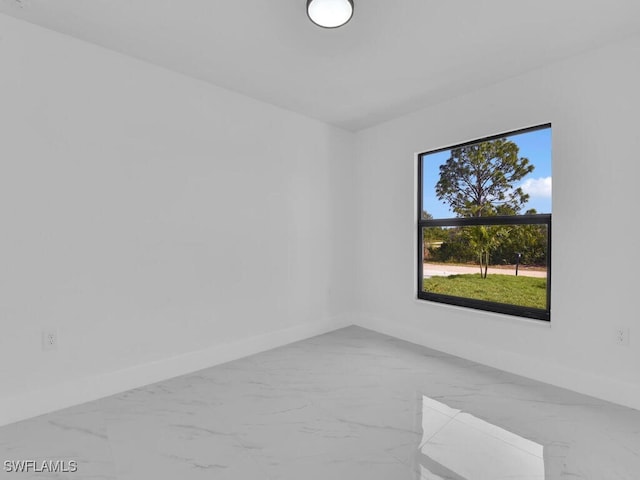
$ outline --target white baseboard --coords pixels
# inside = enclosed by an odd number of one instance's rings
[[[491,350],[470,343],[462,344],[435,337],[432,333],[408,329],[393,322],[369,316],[340,316],[320,322],[301,325],[252,337],[227,344],[220,345],[104,374],[74,380],[9,398],[0,399],[0,426],[70,407],[178,376],[190,373],[346,327],[353,324],[384,334],[529,378],[625,406],[640,410],[640,386],[589,374],[553,364],[545,365],[543,360],[537,359],[533,360],[516,354]]]
[[[128,390],[207,368],[302,340],[348,326],[352,323],[345,317],[335,317],[324,321],[300,325],[201,350],[195,351],[108,373],[66,382],[42,389],[31,391],[21,395],[7,398],[0,398],[0,426],[8,424],[113,395]]]
[[[534,359],[510,352],[498,351],[468,342],[464,343],[439,337],[428,331],[420,331],[399,325],[395,322],[369,316],[351,317],[355,325],[426,347],[511,373],[620,405],[640,410],[640,385],[624,382],[551,363],[539,358]]]

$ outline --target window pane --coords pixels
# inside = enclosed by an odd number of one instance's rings
[[[430,293],[545,310],[547,305],[548,228],[546,224],[526,225],[490,225],[422,228],[422,252],[423,268],[422,291]]]
[[[421,155],[422,219],[435,219],[499,215],[548,214],[552,213],[551,204],[552,175],[551,170],[551,127],[543,127],[492,138],[432,152]]]
[[[546,124],[488,137],[422,153],[419,157],[418,222],[419,226],[418,295],[420,299],[550,321],[549,279],[548,275],[551,216],[551,124]]]

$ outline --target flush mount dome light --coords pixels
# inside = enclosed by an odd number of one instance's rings
[[[337,28],[347,23],[352,18],[354,7],[353,0],[307,0],[307,13],[311,21],[317,25],[324,28]]]

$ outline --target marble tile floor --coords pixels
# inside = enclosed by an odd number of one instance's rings
[[[640,479],[640,412],[510,374],[357,327],[349,327],[253,356],[0,428],[0,478],[27,479],[71,478],[76,479],[286,480],[301,479],[431,480]],[[34,460],[30,472],[8,472],[5,461]],[[76,473],[46,472],[58,459],[67,463],[57,465],[69,469],[69,461],[77,462]]]

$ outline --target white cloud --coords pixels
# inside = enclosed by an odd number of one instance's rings
[[[533,179],[529,179],[525,181],[521,184],[521,187],[525,193],[529,194],[531,198],[551,198],[552,186],[552,177],[548,176],[550,177],[545,177]]]

